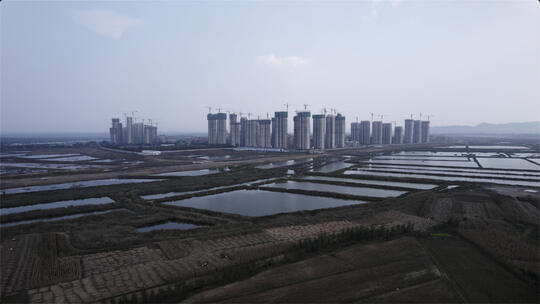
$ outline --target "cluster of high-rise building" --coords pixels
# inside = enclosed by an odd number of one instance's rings
[[[293,118],[294,127],[293,128],[294,133],[292,146],[289,145],[288,138],[288,111],[279,111],[274,113],[274,117],[270,119],[251,119],[241,116],[238,122],[238,114],[229,114],[229,131],[227,137],[226,122],[226,114],[223,113],[207,114],[208,126],[208,140],[209,144],[229,144],[233,146],[246,147],[266,148],[307,150],[312,148],[317,149],[324,149],[343,148],[345,145],[345,117],[340,114],[335,115],[317,114],[312,116],[310,111],[298,111]],[[313,144],[311,138],[312,125],[311,120],[313,117],[313,131],[314,135]]]
[[[404,122],[404,127],[398,126],[393,127],[392,123],[385,123],[381,120],[377,121],[371,121],[367,120],[351,123],[351,141],[352,141],[360,145],[370,145],[405,144],[429,143],[429,121],[406,119]]]
[[[110,143],[114,145],[144,144],[153,144],[158,142],[157,129],[157,125],[153,125],[150,120],[150,124],[145,124],[144,121],[138,122],[131,115],[126,117],[125,125],[123,125],[119,118],[112,118],[112,125],[109,130],[110,134]]]

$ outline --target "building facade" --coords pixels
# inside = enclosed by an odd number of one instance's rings
[[[360,140],[360,144],[365,145],[369,145],[371,142],[371,136],[370,121],[365,120],[360,122],[360,133],[361,135]]]
[[[326,119],[324,114],[317,114],[312,116],[313,120],[313,148],[315,149],[324,150],[325,148],[326,123]]]
[[[337,114],[336,118],[335,119],[335,147],[338,148],[344,148],[345,146],[345,133],[346,125],[345,116],[340,115],[342,114]]]
[[[428,121],[422,121],[421,126],[421,141],[422,143],[426,143],[430,142],[429,137],[429,128],[430,122]]]
[[[382,143],[382,121],[373,121],[372,124],[372,132],[371,143],[377,145],[383,144]]]
[[[258,141],[257,146],[260,147],[267,148],[271,148],[272,144],[271,139],[272,139],[271,132],[271,120],[269,119],[261,119],[263,120],[258,120],[259,128]]]
[[[394,144],[402,144],[403,142],[403,127],[399,126],[396,126],[394,130],[394,134],[393,141]]]
[[[275,148],[287,149],[288,145],[288,112],[282,111],[278,111],[280,112],[275,112],[275,116],[272,120],[272,147]]]
[[[414,120],[413,125],[413,139],[412,143],[421,143],[422,141],[422,128],[421,130],[422,122],[419,120]]]
[[[310,123],[311,113],[306,111],[302,112],[297,112],[297,115],[293,118],[294,126],[294,138],[295,148],[301,150],[306,150],[310,149]]]
[[[335,147],[336,128],[335,125],[335,116],[331,114],[326,116],[326,127],[325,144],[325,148],[328,149],[334,149]]]
[[[404,133],[403,143],[406,144],[412,144],[413,142],[414,124],[412,119],[406,119],[404,123],[405,128]]]

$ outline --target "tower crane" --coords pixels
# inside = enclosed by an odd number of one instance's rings
[[[212,113],[211,112],[212,107],[210,106],[208,106],[204,107],[208,109],[208,113]]]
[[[294,104],[286,103],[282,105],[286,106],[286,109],[288,113],[289,106],[293,105]]]
[[[307,106],[308,108],[309,104],[303,104],[305,111],[307,111]]]

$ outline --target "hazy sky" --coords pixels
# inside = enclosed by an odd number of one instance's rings
[[[520,122],[540,119],[540,9],[537,1],[369,1],[336,3],[332,2],[255,2],[35,1],[4,1],[0,3],[1,17],[1,132],[108,132],[111,117],[123,117],[124,112],[138,110],[137,116],[158,121],[160,131],[192,132],[206,130],[206,106],[263,116],[276,110],[283,110],[285,102],[292,103],[291,112],[308,104],[312,112],[320,112],[323,107],[336,109],[347,116],[347,124],[356,119],[370,119],[370,113],[383,114],[388,122],[397,120],[399,124],[412,113],[432,114],[432,125]]]

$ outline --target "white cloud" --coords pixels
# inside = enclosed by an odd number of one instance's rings
[[[89,9],[91,10],[78,11],[74,11],[73,14],[75,21],[89,30],[104,36],[114,38],[119,38],[127,30],[141,23],[139,19],[123,15],[111,10],[99,9]]]
[[[261,57],[262,60],[265,65],[277,67],[297,67],[305,65],[309,63],[309,61],[305,58],[297,56],[280,57],[272,53],[269,54]]]

